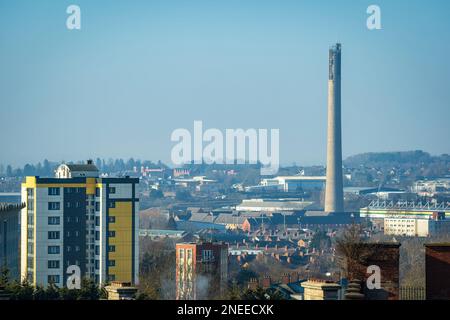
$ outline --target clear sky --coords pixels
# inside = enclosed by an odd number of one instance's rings
[[[171,147],[170,134],[177,128],[192,129],[194,120],[202,120],[206,128],[280,128],[280,160],[282,164],[324,164],[326,152],[326,122],[328,47],[337,40],[343,44],[342,78],[343,148],[344,156],[371,151],[425,150],[433,154],[450,153],[450,17],[450,1],[424,0],[321,0],[206,0],[145,0],[72,0],[45,1],[0,0],[0,163],[23,164],[44,159],[69,161],[98,157],[125,157],[169,161]],[[74,3],[81,7],[82,29],[71,31],[66,28],[66,7]],[[366,27],[367,7],[372,4],[381,6],[382,30],[369,31]]]

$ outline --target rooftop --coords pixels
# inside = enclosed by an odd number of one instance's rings
[[[72,171],[84,171],[97,172],[99,171],[97,167],[93,164],[66,164],[67,167]]]

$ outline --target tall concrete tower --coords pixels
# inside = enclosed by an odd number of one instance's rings
[[[343,196],[342,154],[341,135],[341,44],[338,43],[330,48],[329,53],[329,70],[328,93],[328,112],[327,157],[325,208],[326,212],[344,212]]]

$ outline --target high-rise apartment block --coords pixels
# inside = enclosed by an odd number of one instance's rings
[[[126,177],[120,178],[99,177],[98,170],[91,160],[87,164],[78,165],[63,164],[58,167],[55,178],[27,177],[22,186],[22,200],[26,205],[21,214],[21,277],[33,284],[46,286],[51,283],[61,287],[66,285],[67,280],[75,266],[79,267],[80,276],[92,279],[101,284],[112,281],[120,281],[135,284],[138,280],[138,251],[139,201],[135,191],[139,179]]]
[[[228,275],[228,245],[220,243],[180,243],[176,245],[176,300],[188,300],[207,299],[220,294],[225,287]]]
[[[19,224],[20,210],[25,206],[24,204],[4,203],[0,203],[0,270],[6,268],[8,272],[8,278],[11,280],[19,280],[19,258],[20,240],[19,233],[20,235]]]

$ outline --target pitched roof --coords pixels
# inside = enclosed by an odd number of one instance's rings
[[[190,219],[189,217],[189,221],[202,222],[206,222],[213,223],[215,218],[212,214],[208,213],[202,213],[198,212],[196,213],[192,213]]]
[[[247,219],[246,217],[241,216],[237,216],[229,214],[218,214],[220,215],[216,218],[214,222],[218,224],[240,224],[244,223]]]
[[[90,171],[97,172],[99,171],[97,167],[93,164],[66,164],[67,167],[72,171]]]

